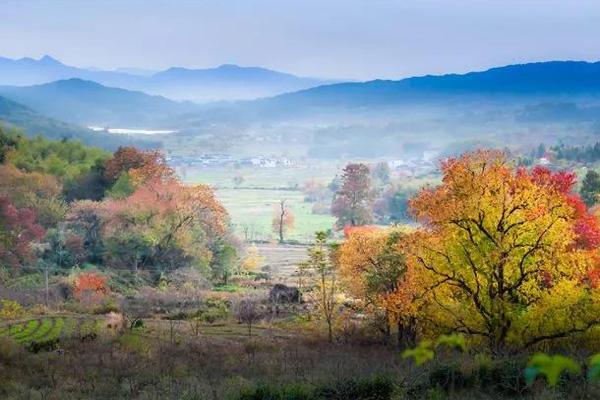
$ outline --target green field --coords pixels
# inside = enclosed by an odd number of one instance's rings
[[[312,240],[315,231],[331,229],[336,218],[329,215],[312,214],[312,203],[304,202],[304,196],[301,191],[282,190],[240,189],[217,189],[217,195],[229,212],[236,232],[244,239],[255,240],[273,240],[277,238],[271,227],[274,206],[281,200],[285,200],[295,217],[295,228],[289,232],[286,239],[308,242]]]
[[[300,166],[272,168],[244,167],[240,168],[228,167],[219,168],[205,167],[188,167],[177,171],[187,183],[205,183],[215,188],[217,196],[229,212],[234,229],[240,238],[250,240],[275,240],[276,236],[271,227],[274,205],[284,198],[295,217],[295,227],[285,238],[306,243],[312,241],[315,231],[332,229],[335,220],[333,216],[312,213],[313,204],[304,202],[304,196],[301,190],[305,182],[312,180],[327,184],[339,173],[345,164],[341,161],[320,161]],[[398,178],[407,189],[415,191],[427,184],[438,184],[440,175],[432,174],[423,177]],[[233,179],[237,176],[243,177],[243,181],[236,186]]]
[[[276,236],[272,229],[273,207],[281,200],[285,199],[288,206],[295,216],[295,228],[289,232],[286,239],[309,242],[313,239],[314,231],[331,229],[335,220],[333,216],[313,214],[312,209],[313,204],[304,202],[304,195],[300,190],[305,182],[312,179],[327,184],[332,180],[338,170],[338,164],[331,162],[311,166],[279,168],[189,168],[183,173],[179,171],[186,181],[190,183],[205,183],[215,187],[217,196],[229,212],[235,232],[243,239],[254,240],[275,240]],[[236,188],[233,181],[234,176],[242,176],[245,180]]]

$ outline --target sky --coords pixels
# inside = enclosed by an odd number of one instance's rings
[[[305,76],[339,79],[395,79],[409,76],[480,70],[495,66],[534,61],[575,59],[593,61],[600,60],[600,0],[269,0],[216,0],[212,1],[154,0],[0,0],[0,56],[12,58],[37,57],[48,54],[70,65],[110,69],[121,67],[160,69],[175,66],[206,68],[228,63],[249,66],[260,66]]]

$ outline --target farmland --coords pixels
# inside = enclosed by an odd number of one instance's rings
[[[203,168],[191,169],[182,174],[188,183],[206,183],[215,188],[217,196],[230,214],[233,227],[239,236],[248,240],[274,240],[276,236],[273,232],[271,225],[274,205],[284,199],[295,217],[295,227],[291,230],[285,239],[306,243],[311,241],[315,231],[332,229],[335,220],[331,215],[315,214],[312,209],[313,204],[304,201],[304,195],[300,189],[306,181],[313,180],[326,184],[332,180],[337,170],[337,165],[333,163],[320,163],[317,167],[263,168]],[[234,185],[233,179],[237,176],[242,177],[244,181],[238,186]]]

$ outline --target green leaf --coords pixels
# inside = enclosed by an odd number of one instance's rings
[[[565,372],[569,372],[576,373],[580,371],[580,366],[571,358],[559,355],[552,356],[542,353],[537,353],[531,358],[525,371],[525,377],[528,384],[532,384],[537,376],[541,375],[545,376],[547,381],[550,386],[555,386],[557,385],[561,375]]]
[[[466,351],[466,344],[465,337],[461,334],[451,334],[449,335],[441,335],[436,342],[436,347],[442,346],[446,346],[450,348],[458,349],[463,352]]]
[[[531,386],[540,372],[541,371],[537,368],[533,367],[529,367],[525,369],[524,373],[526,384],[529,386]]]
[[[432,344],[430,341],[421,341],[418,346],[413,349],[409,349],[405,350],[402,354],[402,358],[413,358],[417,366],[419,366],[433,359],[434,357],[434,352],[431,348]]]
[[[600,354],[596,354],[591,357],[590,358],[589,362],[588,379],[592,381],[600,379]]]

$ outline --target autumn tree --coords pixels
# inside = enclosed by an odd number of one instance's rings
[[[585,204],[589,207],[591,207],[599,202],[598,196],[600,193],[600,174],[595,171],[591,169],[588,170],[582,183],[580,191],[580,195]]]
[[[414,346],[416,341],[418,304],[416,300],[418,293],[418,285],[414,270],[406,263],[403,246],[403,242],[406,235],[400,228],[379,229],[369,228],[356,228],[348,232],[348,239],[339,247],[338,266],[340,276],[348,293],[357,299],[361,300],[364,308],[374,313],[382,312],[385,316],[387,337],[391,334],[391,325],[396,324],[397,339],[399,347]]]
[[[141,186],[129,197],[122,199],[113,199],[105,201],[102,206],[103,226],[103,239],[107,252],[108,261],[118,266],[135,270],[139,268],[151,268],[163,271],[188,265],[200,267],[208,265],[213,255],[209,247],[211,242],[222,237],[226,229],[225,225],[227,216],[226,211],[216,199],[211,189],[204,185],[184,186],[175,180],[153,180]]]
[[[264,262],[264,257],[261,256],[258,249],[255,245],[253,245],[247,248],[246,253],[241,263],[241,267],[243,271],[247,273],[254,272],[258,271]]]
[[[579,197],[571,193],[575,180],[574,174],[559,172],[554,173],[538,166],[532,170],[513,169],[500,151],[478,151],[447,160],[442,164],[443,182],[440,186],[424,189],[409,203],[422,228],[410,236],[409,261],[416,271],[427,278],[428,288],[424,292],[432,325],[442,331],[459,331],[487,338],[495,350],[510,345],[531,346],[545,340],[566,337],[587,330],[600,322],[599,292],[589,282],[589,274],[596,268],[593,254],[600,241],[597,222],[589,214]]]
[[[144,151],[133,147],[120,147],[113,155],[113,157],[107,160],[105,164],[105,175],[108,180],[113,183],[117,181],[123,174],[128,174],[133,184],[136,186],[146,182],[159,179],[160,180],[173,178],[175,174],[173,169],[168,166],[162,152],[151,150]]]
[[[37,172],[24,172],[11,165],[0,165],[0,194],[6,196],[16,208],[29,208],[35,213],[37,222],[44,227],[47,228],[54,226],[63,219],[67,209],[66,205],[62,198],[62,186],[54,176],[44,174]]]
[[[369,168],[363,164],[358,163],[356,164],[349,164],[344,168],[341,180],[341,186],[334,196],[332,207],[332,213],[337,218],[336,225],[338,229],[342,229],[346,225],[356,226],[369,224],[373,221],[372,212],[373,192],[372,188]]]
[[[286,204],[286,199],[280,201],[274,205],[273,212],[272,227],[274,232],[278,235],[279,241],[281,244],[284,240],[284,235],[294,228],[295,219],[293,214],[289,208]]]
[[[76,299],[89,303],[97,302],[106,296],[109,292],[107,284],[107,279],[104,275],[94,272],[85,272],[78,275],[75,279],[73,287],[73,293]]]
[[[33,243],[40,240],[44,235],[45,231],[36,221],[35,213],[30,208],[16,208],[6,196],[0,194],[0,266],[6,266],[15,268],[27,262],[31,262],[35,256],[32,246]]]

